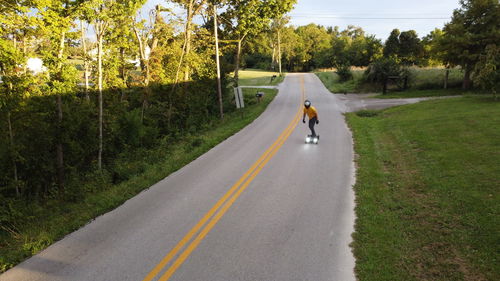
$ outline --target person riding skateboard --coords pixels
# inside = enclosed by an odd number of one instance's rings
[[[305,119],[306,113],[309,118],[309,127],[311,131],[312,135],[311,135],[313,138],[316,137],[316,133],[314,129],[315,124],[319,124],[319,119],[317,111],[315,107],[310,104],[312,103],[308,100],[305,100],[304,104],[303,123],[305,123]]]

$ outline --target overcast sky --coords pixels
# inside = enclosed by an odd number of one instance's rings
[[[459,0],[420,0],[416,1],[412,0],[298,0],[294,10],[290,12],[291,20],[291,24],[297,26],[312,23],[328,26],[339,26],[342,30],[349,25],[354,25],[362,27],[368,34],[372,34],[381,39],[385,40],[393,29],[397,28],[403,31],[412,29],[416,30],[420,37],[427,35],[430,31],[437,27],[442,28],[446,22],[450,21],[453,10],[459,7]],[[145,11],[152,9],[157,3],[166,6],[167,1],[163,0],[149,0],[143,8],[143,14],[147,14]]]

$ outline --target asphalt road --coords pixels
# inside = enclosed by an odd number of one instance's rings
[[[184,280],[190,281],[279,280],[354,280],[354,259],[349,246],[354,223],[354,172],[352,138],[341,113],[346,105],[335,95],[330,94],[314,74],[289,74],[279,87],[280,93],[261,116],[245,128],[188,165],[138,195],[113,211],[99,217],[89,224],[0,276],[0,280]],[[305,144],[303,139],[310,130],[299,120],[303,94],[318,110],[320,123],[316,128],[321,137],[319,145]]]

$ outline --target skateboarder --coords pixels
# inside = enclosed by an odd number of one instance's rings
[[[309,119],[309,127],[312,133],[311,137],[316,137],[316,133],[314,129],[315,124],[319,124],[319,120],[317,111],[315,107],[311,106],[311,102],[309,100],[305,100],[304,104],[303,123],[305,123],[305,118],[306,114],[308,115]]]

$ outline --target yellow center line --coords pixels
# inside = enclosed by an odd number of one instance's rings
[[[285,137],[280,144],[270,155],[258,168],[251,176],[241,187],[234,195],[231,199],[229,199],[226,203],[221,209],[210,221],[205,227],[193,241],[184,251],[173,264],[158,281],[167,281],[175,272],[196,248],[204,238],[228,210],[232,205],[235,201],[248,186],[264,167],[272,158],[276,154],[279,149],[284,143],[286,139]],[[286,136],[287,137],[292,133],[298,122],[300,116],[298,116],[294,119],[295,125],[288,132]]]
[[[249,184],[279,149],[297,125],[300,115],[300,105],[297,113],[287,127],[278,138],[261,156],[231,188],[205,215],[184,237],[151,271],[143,280],[146,281],[151,281],[191,239],[200,229],[217,211],[222,205],[226,202],[223,208],[217,214],[205,227],[195,239],[185,250],[161,278],[160,280],[167,280],[183,262],[224,214],[227,210]],[[303,77],[301,77],[302,100],[304,99],[305,91],[303,81]],[[229,201],[225,202],[239,187],[240,188]],[[239,186],[244,183],[241,187]]]

